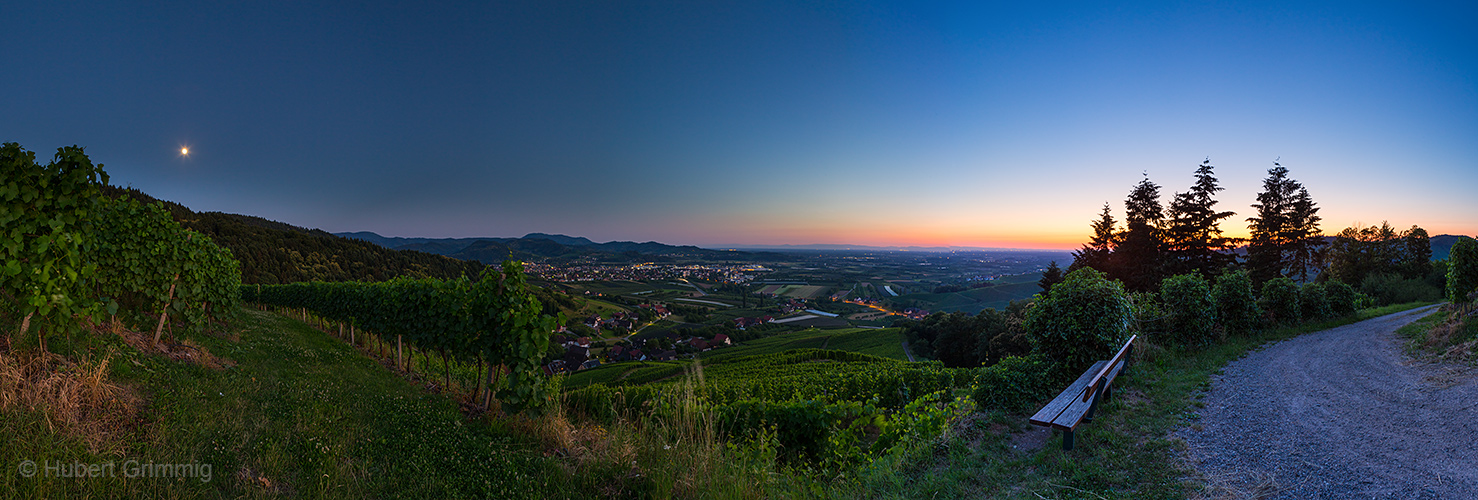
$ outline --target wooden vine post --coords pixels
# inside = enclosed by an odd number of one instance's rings
[[[152,346],[157,347],[161,337],[162,331],[167,319],[169,305],[172,301],[173,294],[175,290],[179,275],[177,272],[174,276],[170,285],[164,307],[159,319],[153,339]]]

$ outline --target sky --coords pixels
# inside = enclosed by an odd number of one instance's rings
[[[1218,208],[1237,212],[1222,229],[1241,237],[1267,169],[1280,161],[1319,203],[1327,234],[1355,224],[1420,225],[1433,235],[1478,233],[1478,3],[1249,2],[1085,3],[1043,2],[627,2],[239,2],[49,2],[1,6],[0,51],[8,57],[0,141],[17,142],[46,159],[60,146],[78,144],[120,184],[203,211],[249,214],[307,227],[410,237],[520,236],[531,232],[715,247],[815,243],[1065,249],[1084,244],[1105,201],[1122,221],[1124,197],[1145,175],[1162,186],[1163,200],[1190,188],[1195,167],[1209,157],[1224,188]]]

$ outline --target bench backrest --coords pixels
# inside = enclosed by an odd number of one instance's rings
[[[1104,381],[1104,379],[1116,365],[1123,360],[1129,352],[1137,335],[1133,335],[1121,348],[1114,357],[1109,360],[1090,381],[1083,394],[1082,401],[1087,401],[1094,396],[1096,390]]]

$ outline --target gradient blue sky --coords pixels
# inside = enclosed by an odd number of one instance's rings
[[[394,236],[516,236],[537,231],[589,237],[702,245],[812,243],[1067,248],[1087,240],[1089,223],[1106,200],[1122,214],[1122,200],[1144,171],[1169,193],[1188,188],[1195,165],[1209,156],[1226,188],[1219,207],[1239,212],[1223,229],[1239,235],[1266,170],[1277,157],[1320,203],[1327,233],[1355,223],[1423,226],[1434,234],[1478,232],[1478,3],[1137,3],[1131,6],[1045,2],[943,4],[887,3],[537,2],[489,5],[240,3],[62,3],[0,7],[8,26],[0,36],[8,70],[0,85],[7,107],[0,140],[17,142],[47,158],[57,146],[78,144],[106,165],[114,181],[202,210],[244,213],[332,231],[367,230]]]

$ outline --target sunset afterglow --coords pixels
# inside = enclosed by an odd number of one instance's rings
[[[535,2],[516,7],[385,5],[350,11],[292,4],[268,15],[244,5],[184,11],[144,8],[131,21],[67,10],[76,27],[63,45],[44,31],[14,32],[16,64],[35,74],[66,74],[75,65],[109,74],[108,86],[81,79],[11,79],[5,94],[27,96],[0,130],[7,139],[37,145],[84,144],[107,161],[114,180],[200,210],[251,214],[312,228],[424,237],[518,236],[533,232],[710,246],[804,244],[1073,248],[1087,240],[1091,222],[1106,201],[1122,220],[1124,196],[1145,174],[1162,188],[1162,203],[1189,188],[1196,165],[1209,158],[1223,187],[1217,208],[1237,212],[1221,225],[1229,236],[1243,236],[1266,170],[1279,160],[1316,200],[1328,234],[1352,224],[1420,225],[1433,234],[1478,234],[1478,140],[1478,40],[1469,25],[1473,8],[1279,4],[1254,8],[1184,5],[1137,9],[1110,5],[980,4],[788,5],[644,9],[616,4],[570,9]],[[192,166],[181,172],[150,146],[182,136],[210,142],[210,159],[177,150]],[[52,19],[62,7],[37,7],[18,16]],[[165,49],[190,65],[165,65],[154,53]],[[239,43],[266,34],[268,47]]]

